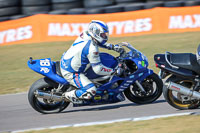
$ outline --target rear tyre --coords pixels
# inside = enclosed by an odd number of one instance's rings
[[[102,8],[93,8],[91,9],[86,9],[86,14],[97,14],[104,13],[104,9]]]
[[[144,2],[140,0],[115,0],[116,2],[116,3],[120,4],[124,4],[125,3],[126,4],[140,2]]]
[[[4,7],[2,8],[7,7],[19,6],[20,4],[20,0],[0,0],[0,8]]]
[[[198,108],[200,104],[198,100],[192,99],[194,100],[189,100],[189,97],[183,95],[175,91],[170,90],[165,87],[163,87],[163,94],[165,99],[169,104],[175,108],[182,110],[193,109],[194,109]],[[174,76],[169,77],[166,81],[167,82],[171,81],[172,82],[179,84],[188,88],[192,88],[194,85],[194,81],[188,79],[184,79],[177,77],[173,75]],[[183,101],[183,97],[185,101],[184,103]],[[188,100],[186,103],[187,98]]]
[[[140,91],[138,87],[135,83],[128,88],[124,91],[125,96],[131,101],[138,104],[146,104],[151,103],[158,99],[161,95],[162,93],[163,83],[161,79],[159,78],[157,74],[153,73],[153,74],[147,77],[141,84],[145,90],[146,92],[146,94],[144,94]]]
[[[37,111],[41,113],[47,114],[52,113],[57,113],[63,111],[69,104],[69,102],[62,101],[60,102],[49,101],[41,98],[36,97],[35,94],[34,94],[36,90],[40,90],[44,91],[48,93],[49,92],[58,85],[55,84],[55,83],[50,80],[46,78],[42,78],[38,80],[30,87],[30,89],[28,93],[28,100],[31,106]]]
[[[113,6],[108,6],[104,8],[104,12],[107,13],[112,13],[119,12],[123,12],[124,10],[123,11],[123,6],[117,5]]]
[[[144,3],[137,3],[135,4],[131,4],[127,5],[124,7],[124,11],[133,11],[140,10],[144,9]]]
[[[0,16],[8,16],[15,15],[20,13],[20,8],[18,7],[8,7],[4,8],[0,8]]]
[[[183,6],[183,1],[169,1],[164,3],[164,7],[179,7]]]
[[[42,14],[47,14],[50,10],[50,6],[26,6],[22,7],[22,13],[26,15]]]
[[[10,20],[14,20],[26,17],[29,15],[13,15],[15,16],[10,16],[9,18]]]
[[[200,5],[200,1],[193,1],[189,0],[191,1],[184,1],[184,6],[195,6]]]
[[[111,5],[113,5],[115,1],[113,0],[84,0],[84,2],[83,3],[85,8],[90,8],[99,7],[103,7]]]
[[[10,18],[9,16],[8,16],[3,16],[5,17],[0,17],[0,22],[6,21],[11,19]]]
[[[144,7],[145,9],[149,9],[157,7],[163,7],[164,3],[162,2],[147,2]]]
[[[78,1],[73,1],[75,2],[61,3],[53,3],[52,6],[52,10],[59,10],[57,9],[62,10],[68,10],[74,8],[81,8],[82,7],[82,3]]]
[[[22,0],[21,3],[23,6],[36,6],[39,5],[37,6],[44,5],[48,5],[52,2],[49,0]]]
[[[75,8],[68,10],[67,14],[85,14],[85,9],[83,8]]]
[[[51,11],[47,14],[54,14],[52,15],[61,14],[67,14],[67,10],[55,10]]]

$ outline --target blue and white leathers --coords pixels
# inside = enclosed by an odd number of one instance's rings
[[[86,69],[91,65],[93,69],[93,71],[99,75],[109,75],[113,73],[113,69],[107,67],[102,64],[100,58],[98,45],[93,41],[91,37],[87,32],[83,32],[75,41],[72,45],[63,55],[61,59],[61,65],[60,63],[61,68],[61,72],[64,78],[72,85],[80,89],[76,90],[75,93],[76,97],[86,99],[90,99],[91,95],[89,94],[95,95],[96,91],[96,88],[94,84],[83,74]]]

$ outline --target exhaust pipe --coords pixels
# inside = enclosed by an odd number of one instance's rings
[[[196,91],[190,90],[190,89],[180,85],[173,82],[167,82],[169,83],[165,83],[165,85],[167,88],[168,89],[178,92],[187,96],[192,97],[198,99],[200,99],[200,93]]]
[[[49,100],[51,100],[59,102],[63,100],[63,97],[61,96],[51,94],[47,93],[37,90],[35,92],[35,96],[41,98]]]

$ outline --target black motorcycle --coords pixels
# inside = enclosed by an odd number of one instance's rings
[[[167,78],[165,82],[165,84],[163,88],[163,94],[167,102],[172,106],[178,109],[184,110],[189,109],[194,109],[199,107],[200,105],[200,62],[199,58],[200,52],[200,44],[198,50],[197,48],[197,53],[196,55],[191,53],[175,53],[165,52],[165,54],[158,54],[154,55],[154,60],[156,64],[156,67],[160,68],[159,76],[163,79]]]

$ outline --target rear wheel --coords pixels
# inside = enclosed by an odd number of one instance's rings
[[[163,83],[161,79],[159,78],[157,74],[153,73],[153,74],[147,77],[141,84],[145,90],[146,92],[144,95],[143,91],[142,93],[136,84],[135,83],[128,88],[124,91],[125,96],[131,101],[138,104],[144,104],[151,103],[158,99],[161,95],[162,93]]]
[[[69,102],[61,101],[62,102],[57,102],[48,100],[41,98],[36,97],[35,94],[36,90],[40,90],[47,93],[50,93],[52,89],[54,89],[56,86],[56,84],[50,80],[46,78],[42,78],[38,80],[31,86],[31,87],[28,93],[28,99],[31,106],[37,111],[41,113],[47,114],[48,113],[55,113],[63,111],[69,104]]]
[[[167,102],[172,106],[176,108],[181,110],[194,109],[199,107],[199,104],[200,106],[199,100],[194,99],[179,93],[166,88],[167,87],[163,87],[163,94]],[[181,85],[188,88],[192,89],[194,86],[195,85],[194,81],[188,79],[184,79],[177,77],[173,75],[174,76],[169,77],[166,82],[169,82],[170,81]]]

